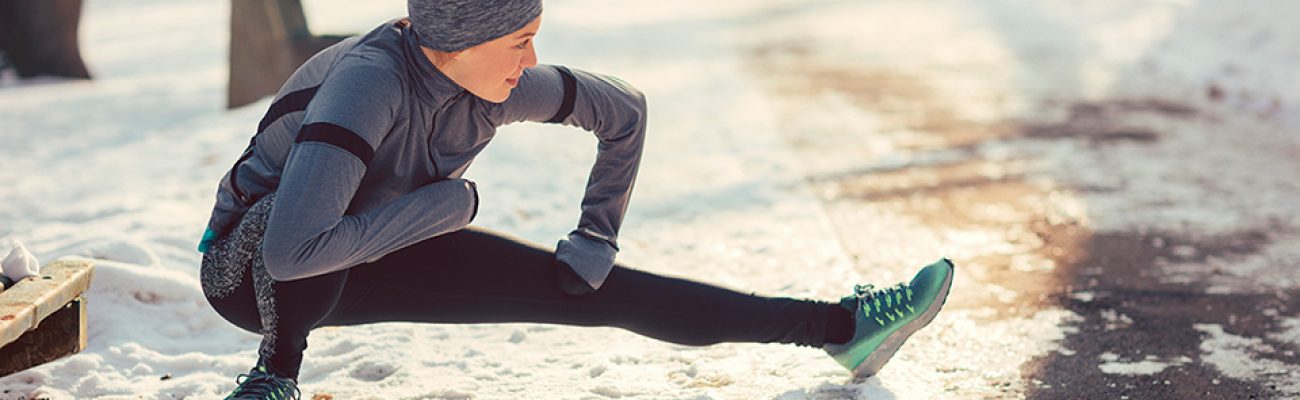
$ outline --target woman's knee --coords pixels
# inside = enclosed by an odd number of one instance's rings
[[[260,316],[256,304],[252,302],[242,302],[230,297],[219,299],[205,296],[212,307],[222,318],[239,328],[251,333],[260,334],[262,329]]]

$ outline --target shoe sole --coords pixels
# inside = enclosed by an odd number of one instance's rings
[[[870,355],[856,368],[851,371],[855,379],[862,379],[875,375],[892,357],[901,346],[913,333],[929,324],[936,316],[946,301],[955,271],[955,266],[949,259],[944,259],[948,266],[949,270],[941,290],[937,296],[935,303],[921,315],[898,330],[886,337],[878,349]]]

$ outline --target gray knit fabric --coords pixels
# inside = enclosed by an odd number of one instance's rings
[[[419,39],[421,45],[445,52],[452,52],[462,50],[498,38],[522,28],[541,14],[542,5],[540,0],[408,0],[408,13]]]
[[[270,193],[257,201],[243,216],[233,232],[218,239],[212,249],[204,255],[200,269],[201,285],[206,296],[217,299],[224,298],[234,293],[243,280],[246,271],[250,268],[263,337],[259,350],[261,356],[267,358],[274,357],[278,336],[278,318],[274,282],[263,260],[261,249],[268,219],[275,201],[276,193]]]

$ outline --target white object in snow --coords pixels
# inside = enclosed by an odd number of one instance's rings
[[[15,240],[11,242],[13,246],[10,252],[0,263],[0,274],[16,282],[28,277],[37,276],[39,273],[40,265],[37,259],[25,248],[21,242]]]

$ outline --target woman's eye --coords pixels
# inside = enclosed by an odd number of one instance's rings
[[[515,48],[520,49],[525,49],[530,42],[532,40],[527,40],[516,46],[515,47]]]

